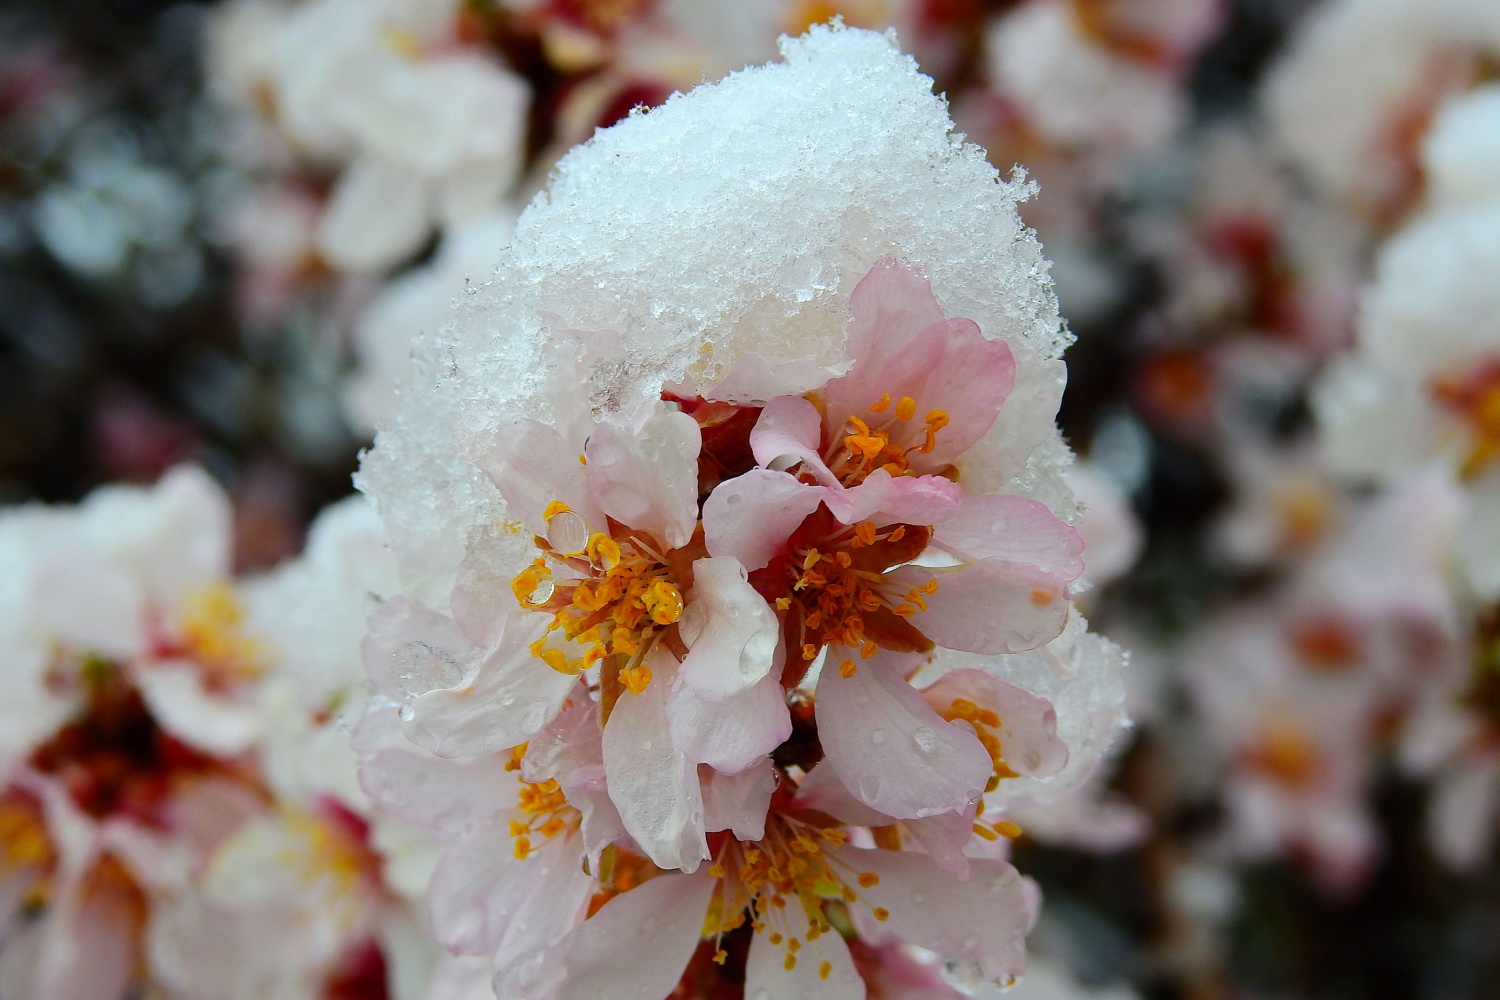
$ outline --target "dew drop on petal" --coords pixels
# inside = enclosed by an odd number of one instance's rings
[[[979,963],[970,959],[959,959],[949,958],[944,960],[942,968],[942,977],[946,983],[965,996],[974,996],[991,984],[986,978]]]
[[[403,693],[415,697],[433,690],[456,687],[462,682],[464,671],[454,659],[445,652],[424,642],[413,640],[399,646],[392,653],[394,680]]]
[[[871,736],[872,742],[877,745],[885,744],[887,737],[886,731],[880,727],[872,731]]]
[[[924,726],[915,730],[912,734],[912,740],[920,751],[924,753],[931,753],[937,744],[936,734],[932,728]]]

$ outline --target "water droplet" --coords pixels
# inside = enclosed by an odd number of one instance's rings
[[[770,995],[768,990],[764,988],[757,988],[754,992],[750,1000],[770,1000]]]
[[[881,728],[877,728],[871,732],[871,739],[874,744],[879,745],[884,744],[887,738],[887,734],[885,730]]]
[[[1034,750],[1023,753],[1022,762],[1024,767],[1031,771],[1035,771],[1041,766],[1042,760],[1040,753]]]
[[[512,692],[507,691],[499,698],[499,702],[502,706],[507,707],[514,704],[517,700],[516,695]]]
[[[648,752],[653,749],[653,742],[650,740],[646,740],[641,742],[641,750]]]
[[[565,511],[554,515],[547,523],[547,542],[558,552],[569,553],[582,551],[587,544],[589,533],[587,524],[581,516],[571,511]],[[546,599],[539,590],[533,599],[533,603],[540,603]],[[550,584],[546,584],[546,588],[550,594]]]
[[[924,726],[915,730],[912,734],[912,739],[919,750],[924,753],[929,753],[933,751],[937,743],[936,734],[932,728]]]
[[[433,690],[457,687],[463,680],[464,672],[457,662],[445,652],[424,642],[413,640],[398,647],[391,653],[394,680],[401,691],[412,698]]]
[[[728,493],[725,498],[726,505],[730,507],[738,507],[743,501],[743,496],[738,493]]]
[[[942,969],[942,978],[956,990],[966,996],[975,996],[990,982],[985,976],[979,963],[969,959],[944,959]]]

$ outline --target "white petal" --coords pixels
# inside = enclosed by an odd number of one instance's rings
[[[532,655],[526,642],[511,635],[502,637],[481,661],[472,679],[463,687],[430,691],[410,701],[404,731],[414,742],[440,756],[453,758],[485,756],[523,743],[555,717],[576,684],[576,677],[554,671]]]
[[[815,510],[827,491],[823,488],[804,484],[789,474],[762,469],[753,470],[718,485],[704,503],[703,516],[706,544],[711,555],[734,558],[749,570],[761,569],[785,547],[790,536],[804,519]]]
[[[705,774],[701,771],[704,802],[705,828],[708,832],[731,830],[736,838],[744,842],[756,842],[764,837],[765,823],[771,797],[778,784],[777,772],[769,758],[762,758],[759,764],[732,775],[710,770]]]
[[[565,977],[554,1000],[661,1000],[671,992],[680,979],[701,935],[710,895],[718,882],[705,872],[692,875],[669,874],[651,880],[609,901],[573,935],[565,952]]]
[[[826,761],[856,798],[872,808],[897,818],[917,818],[967,807],[978,800],[992,772],[992,762],[972,731],[954,726],[938,716],[902,676],[901,658],[881,654],[859,662],[854,676],[845,679],[838,669],[823,669],[817,685],[816,712]]]
[[[810,941],[806,938],[810,927],[805,911],[799,906],[789,906],[783,910],[774,911],[765,918],[764,928],[754,934],[747,959],[745,997],[773,997],[777,1000],[864,1000],[867,994],[865,985],[855,968],[846,941],[835,929]],[[795,955],[789,952],[786,942],[796,938],[800,945]],[[768,936],[773,932],[780,933],[784,941],[778,945],[771,944]]]
[[[679,678],[705,697],[720,698],[745,691],[762,680],[772,669],[780,644],[780,626],[768,603],[749,584],[745,568],[735,559],[721,557],[696,560],[693,566],[693,591],[678,627],[690,651],[681,664]]]
[[[901,938],[949,957],[977,961],[988,979],[1001,980],[1019,976],[1024,971],[1025,955],[1024,939],[1034,920],[1034,906],[1023,879],[1009,863],[984,859],[972,859],[969,879],[961,880],[939,870],[931,859],[915,852],[874,850],[848,847],[831,849],[833,856],[854,872],[876,874],[876,885],[857,888],[861,909],[881,907],[890,913],[883,925]]]
[[[262,729],[258,711],[253,705],[237,703],[229,698],[211,693],[203,687],[201,672],[190,663],[163,662],[140,668],[134,672],[134,680],[152,713],[168,732],[199,750],[219,756],[232,756],[246,750],[260,737]]]
[[[680,547],[689,541],[698,520],[697,461],[701,445],[701,432],[693,417],[656,402],[648,407],[648,414],[634,431],[607,420],[597,424],[584,449],[588,459],[586,474],[590,491],[606,514],[624,524],[650,533],[670,547]]]
[[[710,765],[727,773],[737,773],[771,751],[790,735],[792,727],[790,713],[777,670],[743,692],[725,698],[707,699],[686,684],[676,683],[670,695],[668,712],[673,740],[692,762]]]
[[[622,693],[613,708],[603,733],[603,751],[611,795],[626,829],[657,867],[693,872],[709,855],[703,825],[703,805],[696,767],[673,742],[668,725],[667,702],[676,667],[671,654],[658,646],[646,662],[654,677],[641,694]]]
[[[412,170],[373,156],[361,157],[339,177],[315,236],[320,253],[338,269],[376,273],[394,266],[419,249],[431,230],[428,183]]]

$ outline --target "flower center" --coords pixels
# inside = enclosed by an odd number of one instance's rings
[[[29,796],[12,790],[0,797],[0,879],[11,881],[19,877],[25,890],[20,902],[24,911],[36,912],[45,907],[49,893],[50,876],[56,857],[39,804]]]
[[[548,537],[535,539],[543,554],[513,579],[511,588],[523,609],[552,613],[546,634],[532,645],[532,653],[554,670],[575,675],[607,657],[621,656],[620,680],[635,694],[644,690],[652,675],[641,661],[660,632],[678,622],[685,602],[662,555],[653,546],[653,542],[632,531],[618,541],[603,532],[587,533],[581,518],[559,501],[547,507]]]
[[[905,591],[891,581],[886,572],[912,560],[926,547],[932,535],[929,527],[899,524],[878,528],[868,520],[849,527],[839,522],[822,506],[794,532],[786,557],[752,577],[779,610],[795,609],[792,624],[800,623],[802,661],[811,662],[825,645],[833,644],[859,650],[863,659],[873,655],[878,648],[906,651],[927,651],[934,645],[909,620],[926,608],[926,598],[937,591],[936,579]],[[857,670],[853,659],[845,659],[839,667],[846,677]]]
[[[533,838],[540,837],[545,843],[566,832],[577,829],[581,821],[581,813],[567,801],[556,780],[549,780],[539,783],[520,781],[517,807],[518,817],[509,823],[509,832],[514,840],[514,856],[519,860],[525,860],[534,849]],[[506,770],[518,770],[526,749],[524,744],[511,750],[511,760],[506,763]]]
[[[877,469],[883,469],[893,476],[906,475],[912,454],[929,454],[935,449],[937,433],[950,423],[946,411],[936,409],[925,413],[921,426],[915,423],[917,403],[910,396],[904,396],[893,405],[887,392],[868,411],[877,417],[866,419],[851,414],[831,438],[823,456],[825,463],[846,488],[858,485]]]
[[[1311,784],[1318,771],[1319,758],[1316,750],[1304,733],[1295,727],[1284,723],[1274,723],[1266,726],[1259,739],[1246,755],[1247,762],[1251,767],[1292,788],[1302,788]]]
[[[776,927],[785,924],[783,913],[791,904],[806,917],[808,943],[834,929],[825,908],[829,903],[844,907],[860,900],[854,886],[868,888],[878,884],[878,876],[870,872],[856,872],[824,849],[845,844],[845,831],[783,814],[769,816],[764,840],[749,844],[726,838],[708,872],[719,880],[705,920],[703,935],[717,939],[749,922],[757,933],[769,930],[768,942],[784,949],[784,968],[795,969],[804,940],[781,933]],[[888,911],[876,906],[872,914],[882,922],[889,917]],[[825,961],[818,973],[826,980],[833,970]],[[720,947],[713,958],[722,965],[728,956]]]
[[[267,653],[262,643],[249,632],[244,611],[228,582],[218,581],[195,590],[185,599],[173,633],[158,640],[156,652],[161,657],[179,657],[191,660],[199,667],[209,688],[219,690],[258,678],[266,669]]]
[[[149,825],[165,822],[160,809],[184,779],[227,770],[226,765],[179,742],[159,727],[141,696],[118,665],[98,657],[77,658],[63,653],[49,671],[48,683],[61,688],[82,687],[83,711],[32,753],[31,766],[41,773],[54,776],[81,809],[96,818],[123,813]]]
[[[1431,386],[1431,392],[1438,405],[1461,420],[1466,426],[1469,436],[1469,450],[1462,470],[1465,477],[1473,477],[1500,457],[1500,358],[1485,363],[1469,374],[1435,379]]]

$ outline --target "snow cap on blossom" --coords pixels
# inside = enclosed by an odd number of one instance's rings
[[[843,358],[850,293],[876,262],[890,255],[925,275],[946,316],[965,317],[1012,348],[1017,368],[1013,409],[965,462],[968,485],[986,492],[1006,487],[1041,497],[1065,513],[1071,502],[1060,474],[1068,459],[1053,421],[1064,378],[1059,355],[1068,342],[1039,246],[1021,223],[1015,205],[1030,194],[1025,183],[1002,181],[978,148],[962,143],[929,79],[883,35],[819,27],[785,46],[786,62],[745,71],[671,99],[662,108],[626,119],[563,158],[549,187],[524,213],[494,280],[461,303],[449,329],[416,345],[419,372],[361,471],[361,486],[375,499],[414,595],[446,601],[471,528],[503,520],[499,493],[454,445],[456,431],[471,438],[525,413],[545,420],[542,385],[558,365],[548,346],[559,329],[615,332],[619,348],[592,362],[588,403],[597,412],[626,413],[667,386],[690,379],[705,390],[724,378],[737,357],[753,353],[773,364],[805,360],[778,388],[795,393],[826,381]]]

